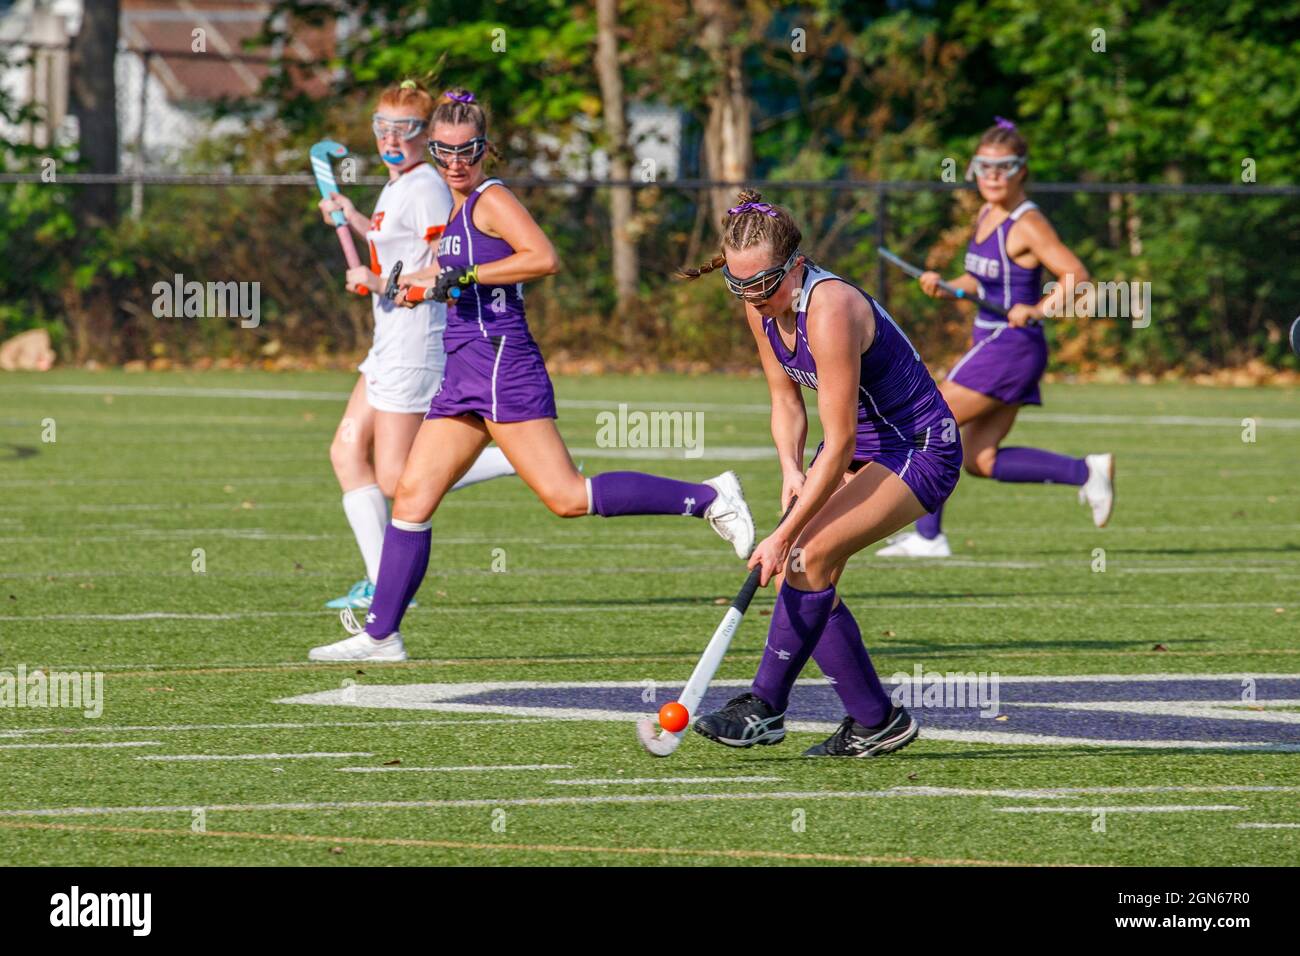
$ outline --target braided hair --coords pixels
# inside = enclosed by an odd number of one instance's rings
[[[778,261],[784,261],[797,249],[802,239],[802,234],[789,212],[783,208],[763,201],[761,192],[746,188],[737,195],[737,204],[728,211],[721,224],[723,249],[740,250],[767,243],[771,245]],[[694,268],[682,268],[676,274],[678,278],[692,280],[722,267],[726,259],[721,250],[708,261]]]

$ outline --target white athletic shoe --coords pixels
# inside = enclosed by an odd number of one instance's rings
[[[365,633],[354,635],[331,644],[314,647],[309,653],[309,661],[354,661],[399,662],[408,660],[401,636],[397,631],[382,641],[377,641]]]
[[[945,534],[941,533],[929,540],[913,530],[889,538],[887,546],[874,553],[878,557],[904,557],[945,558],[951,556],[951,550]]]
[[[1088,479],[1078,492],[1079,503],[1090,506],[1095,526],[1099,528],[1105,527],[1109,520],[1114,506],[1114,455],[1110,453],[1085,456],[1089,472]]]
[[[314,647],[309,653],[309,661],[353,661],[400,662],[408,659],[400,633],[395,632],[378,642],[363,630],[363,626],[357,621],[350,608],[346,608],[339,614],[343,624],[351,636],[331,644]]]
[[[753,520],[743,494],[738,476],[733,471],[728,471],[703,483],[717,491],[717,496],[706,510],[704,517],[721,537],[732,544],[738,557],[747,560],[755,546],[755,530]]]

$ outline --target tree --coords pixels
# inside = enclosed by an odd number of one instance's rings
[[[596,66],[602,95],[604,136],[609,159],[610,177],[615,180],[630,180],[631,170],[622,78],[618,54],[618,0],[597,0],[597,41]],[[613,257],[613,272],[619,316],[623,319],[625,344],[631,345],[635,330],[632,318],[638,283],[638,257],[633,227],[633,196],[631,187],[612,187],[611,192],[611,245]]]

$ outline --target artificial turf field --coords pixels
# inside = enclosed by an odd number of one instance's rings
[[[345,634],[323,604],[362,574],[326,451],[353,377],[340,373],[57,373],[0,377],[0,667],[104,672],[103,716],[72,710],[0,707],[0,861],[33,865],[668,864],[960,863],[1202,865],[1295,865],[1300,855],[1300,395],[1295,390],[1062,384],[1047,387],[1045,409],[1025,414],[1009,441],[1073,453],[1115,451],[1119,502],[1110,528],[1096,531],[1070,488],[998,485],[964,476],[945,514],[956,555],[946,562],[855,557],[840,584],[881,672],[997,672],[1003,680],[1001,717],[965,721],[940,709],[914,708],[923,736],[906,750],[879,760],[803,760],[799,754],[827,731],[795,730],[781,746],[735,751],[689,734],[674,756],[660,761],[641,751],[632,722],[676,696],[745,571],[704,522],[663,518],[558,520],[512,477],[451,494],[435,518],[431,570],[402,628],[412,660],[400,665],[307,664],[307,649]],[[563,433],[588,473],[629,467],[698,480],[730,467],[740,474],[761,532],[775,521],[779,488],[760,379],[653,377],[557,378]],[[597,414],[619,405],[704,412],[704,456],[597,447]],[[773,595],[760,592],[718,676],[742,684],[755,671]],[[794,726],[831,726],[839,715],[813,664],[791,703]],[[1134,675],[1135,683],[1027,679]]]

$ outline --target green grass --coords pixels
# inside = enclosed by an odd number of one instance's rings
[[[1113,814],[1100,834],[1091,815],[998,813],[1012,801],[994,796],[835,797],[836,792],[923,786],[976,789],[1125,786],[1300,785],[1296,754],[1071,746],[988,745],[926,739],[883,761],[800,761],[814,734],[794,734],[782,747],[733,752],[690,736],[670,761],[656,761],[640,751],[630,724],[594,721],[503,722],[476,715],[278,704],[283,697],[338,688],[349,677],[364,685],[517,680],[683,681],[744,573],[703,524],[652,518],[560,521],[511,478],[453,494],[435,519],[435,560],[403,629],[413,662],[396,666],[306,665],[307,649],[343,635],[323,603],[361,575],[325,453],[343,401],[149,394],[130,390],[191,388],[346,393],[350,375],[57,373],[0,377],[0,667],[104,670],[106,707],[99,721],[69,710],[0,709],[0,733],[51,727],[63,730],[0,738],[0,744],[158,741],[158,746],[120,749],[0,749],[0,809],[467,800],[470,806],[206,811],[206,833],[192,832],[190,809],[60,817],[0,817],[0,859],[40,864],[605,864],[975,860],[1029,863],[1260,865],[1294,862],[1299,830],[1239,830],[1237,821],[1300,822],[1295,793],[1174,793],[1106,796],[1105,805],[1234,804],[1241,812]],[[1075,453],[1111,449],[1119,455],[1119,505],[1111,528],[1096,532],[1071,490],[962,480],[945,517],[958,560],[895,564],[859,555],[841,584],[883,674],[925,668],[1025,675],[1300,672],[1300,428],[1300,392],[1058,384],[1048,388],[1046,414],[1115,417],[1104,423],[1022,420],[1010,442]],[[776,519],[775,459],[727,460],[725,449],[769,444],[761,380],[650,376],[558,379],[562,430],[589,472],[632,467],[695,480],[735,467],[762,527]],[[595,402],[700,406],[706,413],[704,461],[599,458]],[[507,804],[521,798],[664,793],[800,793],[800,797],[586,805]],[[338,765],[572,764],[560,772],[339,774]],[[227,754],[372,751],[365,759],[173,763],[137,761],[142,754]],[[750,678],[764,639],[766,592],[739,633],[720,677]],[[779,776],[780,782],[562,786],[550,779],[730,775]],[[148,730],[151,726],[307,723],[307,727]],[[1158,415],[1214,420],[1220,424],[1150,424]],[[1255,442],[1243,442],[1243,418],[1258,420]],[[42,442],[43,420],[53,419],[57,441]],[[504,550],[506,573],[493,573],[494,548]],[[399,726],[309,726],[408,720]],[[191,569],[201,547],[207,571]]]

